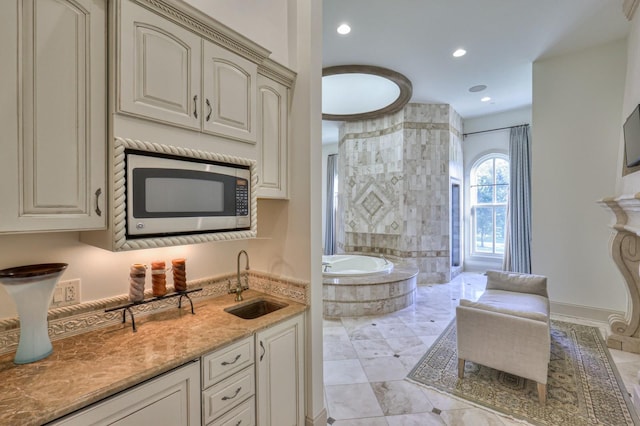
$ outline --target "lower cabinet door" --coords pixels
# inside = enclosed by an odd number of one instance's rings
[[[200,425],[200,364],[198,360],[132,388],[50,424],[51,425],[77,426],[98,425],[137,426],[145,425],[162,426],[193,426]]]
[[[293,318],[263,330],[256,334],[256,374],[257,422],[259,426],[304,426],[304,403],[303,399],[304,379],[304,319],[302,314]]]

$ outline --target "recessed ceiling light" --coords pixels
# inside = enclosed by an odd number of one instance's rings
[[[345,35],[351,32],[351,28],[348,24],[344,23],[337,28],[337,32],[342,35]]]
[[[465,55],[467,53],[465,49],[460,48],[453,52],[453,56],[457,58],[457,57],[461,57]]]
[[[479,92],[484,90],[488,87],[487,86],[482,84],[480,85],[476,85],[469,88],[469,92]]]
[[[487,102],[491,100],[491,97],[488,96],[484,96],[486,97],[481,98],[481,102]]]

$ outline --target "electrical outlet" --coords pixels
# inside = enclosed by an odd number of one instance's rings
[[[60,281],[55,288],[50,307],[54,308],[72,305],[80,303],[80,279],[72,279],[74,280]]]

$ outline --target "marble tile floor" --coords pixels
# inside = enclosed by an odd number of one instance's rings
[[[522,423],[473,406],[459,400],[409,382],[404,379],[430,346],[455,316],[455,308],[461,298],[476,300],[484,290],[486,279],[482,273],[463,273],[447,284],[418,285],[415,305],[393,313],[367,317],[324,320],[324,382],[325,398],[330,424],[335,426],[403,426],[456,425],[522,425]],[[610,350],[613,359],[628,389],[638,381],[637,375],[640,368],[640,355]],[[577,322],[598,327],[604,332],[607,324],[568,317],[552,316],[560,320]]]

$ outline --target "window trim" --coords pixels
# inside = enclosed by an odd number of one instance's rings
[[[492,211],[492,220],[495,227],[496,219],[496,207],[507,207],[508,202],[500,203],[495,203],[495,191],[494,194],[494,202],[490,203],[477,203],[477,193],[475,193],[474,188],[477,184],[476,173],[477,168],[483,163],[490,159],[494,159],[494,172],[495,170],[495,160],[500,159],[505,160],[510,168],[510,163],[508,155],[502,152],[492,151],[482,155],[473,162],[469,172],[469,201],[470,209],[469,238],[469,256],[476,258],[481,258],[502,259],[505,253],[496,253],[496,234],[495,229],[492,233],[493,245],[492,253],[476,251],[476,247],[475,240],[477,224],[476,219],[476,211],[478,207],[490,207]],[[495,175],[494,177],[494,186],[495,184]]]

